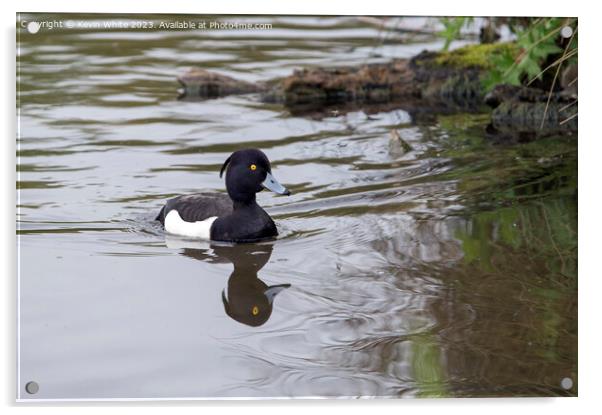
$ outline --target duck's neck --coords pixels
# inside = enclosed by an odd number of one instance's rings
[[[233,202],[233,209],[234,211],[251,209],[257,207],[259,207],[256,201],[255,195],[253,195],[253,198],[248,200],[243,201],[235,200]]]

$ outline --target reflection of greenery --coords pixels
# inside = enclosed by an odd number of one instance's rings
[[[487,377],[497,384],[512,388],[519,370],[525,378],[549,385],[550,394],[576,394],[576,386],[570,391],[563,391],[558,385],[564,375],[575,379],[577,326],[576,314],[577,268],[577,142],[572,137],[551,137],[527,143],[507,145],[493,144],[482,136],[482,122],[476,117],[454,115],[438,118],[442,131],[439,148],[432,151],[431,156],[449,160],[450,169],[436,177],[440,180],[454,183],[461,198],[463,223],[454,234],[461,244],[463,260],[453,266],[445,276],[453,283],[454,302],[446,300],[445,313],[453,316],[451,303],[467,303],[474,312],[475,318],[470,330],[458,335],[462,342],[480,353],[488,354]],[[452,368],[462,367],[463,350],[454,355],[447,353],[445,362]],[[507,363],[513,359],[508,350],[517,355],[516,367],[510,369]],[[454,392],[456,379],[451,374],[449,389]]]
[[[438,176],[442,180],[457,180],[459,189],[465,197],[465,204],[481,209],[485,207],[496,208],[549,196],[575,195],[577,184],[577,145],[572,137],[551,137],[519,145],[507,146],[495,145],[482,135],[483,117],[461,114],[452,116],[439,116],[439,123],[446,133],[441,144],[445,147],[444,151],[437,151],[436,156],[453,158],[454,168]]]
[[[491,145],[480,133],[482,119],[477,116],[456,115],[439,118],[439,123],[449,135],[445,137],[445,150],[437,154],[442,157],[449,157],[453,160],[454,168],[438,177],[442,180],[454,180],[464,196],[464,204],[477,213],[472,215],[468,228],[457,235],[462,242],[466,263],[479,263],[483,270],[491,271],[491,258],[500,243],[509,249],[526,251],[535,259],[545,259],[548,269],[553,273],[576,278],[577,219],[576,206],[577,172],[576,142],[570,138],[552,137],[524,144],[511,146]]]
[[[555,306],[560,299],[561,296],[558,290],[546,288],[537,288],[535,294],[542,299],[541,304],[541,308],[543,309],[540,330],[532,332],[535,342],[544,346],[542,355],[549,361],[558,361],[557,351],[555,347],[560,333],[562,322],[562,318]]]
[[[543,178],[536,179],[530,185],[501,187],[502,199],[529,197],[527,202],[474,214],[465,230],[459,231],[456,236],[461,240],[464,253],[464,260],[467,265],[476,266],[489,273],[499,273],[505,278],[516,278],[510,272],[530,273],[530,269],[535,270],[531,278],[540,280],[529,289],[539,312],[539,321],[529,333],[530,340],[539,346],[538,353],[549,362],[559,361],[557,344],[563,330],[564,319],[563,310],[567,298],[571,298],[577,287],[577,210],[575,193],[576,189],[576,177],[569,177],[558,186]],[[548,176],[560,175],[562,171],[558,172],[549,172]],[[556,191],[556,196],[549,196],[551,191]],[[576,168],[573,164],[573,175],[576,176]]]
[[[446,397],[448,394],[445,384],[446,380],[443,365],[440,347],[437,341],[430,335],[422,335],[413,337],[412,346],[412,358],[411,362],[413,371],[414,379],[419,389],[418,394],[419,397]]]
[[[576,250],[577,246],[576,217],[576,205],[573,198],[559,198],[513,207],[504,208],[494,211],[482,212],[474,215],[470,223],[470,229],[456,234],[462,242],[466,263],[472,263],[477,262],[481,268],[488,271],[492,270],[491,260],[497,244],[502,243],[508,248],[528,252],[533,260],[543,260],[552,275],[561,275],[572,278],[576,278]]]
[[[523,284],[519,299],[509,300],[509,304],[514,304],[523,313],[519,320],[524,327],[524,341],[532,345],[531,352],[548,362],[563,367],[567,351],[574,350],[575,345],[570,343],[576,338],[575,301],[577,290],[577,218],[576,197],[554,197],[475,214],[468,223],[466,228],[458,231],[456,235],[462,244],[465,266],[478,268],[490,275],[494,275],[499,279],[501,289],[519,281]]]

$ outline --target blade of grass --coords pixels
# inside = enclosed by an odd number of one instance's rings
[[[565,119],[560,122],[559,121],[559,125],[562,125],[566,123],[577,116],[579,114],[577,113],[574,114],[569,117]]]
[[[550,89],[544,110],[544,112],[540,126],[540,130],[542,130],[544,125],[552,95],[553,90],[559,73],[562,66],[562,61],[558,66],[553,80]],[[563,57],[567,55],[568,50],[577,32],[578,28],[576,28],[571,36],[563,53]]]
[[[560,58],[559,58],[551,64],[549,65],[538,74],[531,79],[526,85],[527,86],[528,86],[548,70],[555,66],[560,64],[565,61],[569,59],[578,53],[578,52],[577,48],[575,48],[565,56],[564,55]]]
[[[578,102],[578,100],[576,100],[564,106],[559,109],[559,112],[563,112],[564,111],[570,107]]]

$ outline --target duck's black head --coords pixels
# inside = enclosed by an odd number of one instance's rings
[[[286,195],[290,195],[290,191],[283,186],[272,176],[270,163],[266,155],[261,151],[257,149],[246,149],[234,152],[224,163],[220,171],[220,178],[226,170],[226,188],[231,199],[236,202],[248,203],[255,200],[255,194],[266,188],[276,193]]]

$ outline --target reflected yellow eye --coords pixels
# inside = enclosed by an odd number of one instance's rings
[[[255,164],[251,164],[250,167],[251,170],[254,171],[258,168],[257,167]]]
[[[259,312],[259,308],[256,306],[255,305],[252,309],[252,313],[255,317]]]

